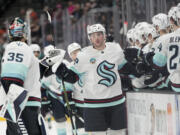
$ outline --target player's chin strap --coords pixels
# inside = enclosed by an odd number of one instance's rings
[[[44,135],[48,135],[47,128],[45,124],[45,122],[43,117],[40,113],[38,116],[38,120],[41,131],[41,134]]]

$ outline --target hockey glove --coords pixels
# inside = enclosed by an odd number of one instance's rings
[[[164,66],[163,69],[157,70],[152,71],[149,76],[150,76],[150,78],[144,81],[146,82],[143,82],[147,85],[153,84],[155,82],[162,77],[166,76],[170,75],[169,74],[168,70],[166,66]]]
[[[155,54],[154,52],[150,52],[146,54],[145,54],[143,58],[144,62],[149,66],[153,65],[153,61],[152,63],[153,57]]]
[[[162,78],[162,74],[157,70],[155,70],[151,72],[152,73],[148,75],[149,79],[145,80],[144,83],[146,85],[150,85],[156,82],[157,80],[158,82],[158,79]]]
[[[77,74],[71,70],[67,68],[65,64],[63,63],[61,63],[57,69],[55,73],[59,78],[64,80],[65,82],[74,83],[79,80],[79,78]]]
[[[137,63],[137,62],[142,60],[143,53],[140,49],[134,48],[126,48],[124,51],[125,57],[128,62],[133,63]]]
[[[139,74],[144,74],[148,73],[152,71],[151,67],[149,66],[145,63],[141,62],[139,62],[138,64],[137,62],[136,69]]]

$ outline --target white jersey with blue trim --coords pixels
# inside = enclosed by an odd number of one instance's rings
[[[80,78],[79,81],[72,85],[74,86],[73,90],[73,99],[76,104],[76,106],[80,107],[84,107],[83,103],[84,104],[83,90],[82,86],[83,88],[81,80],[83,78]],[[71,62],[71,64],[70,68],[74,66],[74,62],[75,61]],[[82,77],[79,75],[81,74],[76,71],[76,74],[77,72],[80,77]]]
[[[152,44],[149,43],[147,44],[142,48],[143,54],[145,54],[151,52],[151,50]]]
[[[39,62],[37,58],[34,55],[31,49],[26,43],[18,41],[16,41],[8,44],[5,50],[5,51],[2,62],[2,66],[1,77],[6,77],[16,79],[16,78],[22,81],[23,82],[23,86],[28,92],[29,90],[29,95],[31,98],[31,96],[39,99],[41,98],[40,87],[40,83],[39,81],[40,77]]]
[[[44,76],[41,81],[41,84],[42,88],[50,90],[48,92],[52,97],[57,99],[57,97],[58,95],[61,99],[61,91],[60,93],[61,86],[61,82],[59,82],[57,76],[54,74],[51,75],[47,77]]]
[[[162,41],[162,46],[161,51],[156,53],[153,58],[153,61],[154,65],[158,68],[165,66],[167,63],[168,70],[170,74],[169,78],[172,83],[174,83],[174,87],[176,83],[177,84],[179,84],[175,86],[180,87],[180,75],[179,77],[180,71],[180,28],[178,29],[172,33],[164,35]]]
[[[168,34],[165,34],[159,37],[153,42],[152,47],[152,51],[155,53],[160,52],[162,48],[162,47],[163,43],[162,45],[163,41],[164,40],[168,37],[166,35]]]
[[[165,65],[167,62],[167,65],[169,73],[171,73],[178,69],[180,69],[180,51],[179,53],[180,49],[180,28],[178,29],[172,33],[168,34],[167,34],[163,36],[160,44],[162,44],[162,47],[159,52],[157,52],[155,56],[153,58],[153,62],[156,66],[161,67]]]
[[[122,94],[121,81],[118,71],[127,63],[125,62],[127,62],[124,57],[123,51],[118,43],[105,43],[106,46],[104,50],[97,50],[92,47],[94,46],[90,46],[78,53],[78,54],[75,65],[74,66],[74,72],[78,71],[79,77],[82,84],[84,101],[85,103],[85,107],[102,107],[113,106],[119,104],[120,104],[126,100]]]

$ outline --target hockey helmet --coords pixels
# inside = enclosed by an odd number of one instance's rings
[[[33,51],[34,53],[34,51],[39,52],[40,52],[40,48],[38,44],[31,44],[30,47]]]
[[[69,47],[67,48],[69,56],[70,56],[70,54],[74,51],[78,49],[81,49],[81,46],[77,43],[73,42],[75,43],[73,43],[67,46]]]
[[[90,34],[97,32],[103,32],[104,36],[106,32],[104,26],[100,24],[92,24],[94,25],[89,25],[87,26],[87,30],[89,41],[90,39]]]
[[[133,41],[134,44],[135,40],[134,36],[135,30],[133,27],[132,29],[128,30],[126,37],[127,35],[127,40],[131,45]]]
[[[169,26],[168,16],[167,15],[163,13],[160,13],[156,15],[152,18],[152,22],[155,27],[158,26],[159,28],[159,30],[163,30],[164,28],[164,30],[167,29],[168,25]]]

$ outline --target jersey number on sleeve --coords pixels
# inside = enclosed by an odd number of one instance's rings
[[[170,53],[172,50],[174,53],[170,59],[169,64],[170,62],[170,69],[176,69],[177,67],[177,63],[173,62],[173,58],[174,59],[178,56],[179,48],[177,45],[171,45],[169,48]]]
[[[11,61],[22,62],[23,61],[23,57],[24,55],[20,53],[9,52],[8,55],[8,59],[6,60]]]

